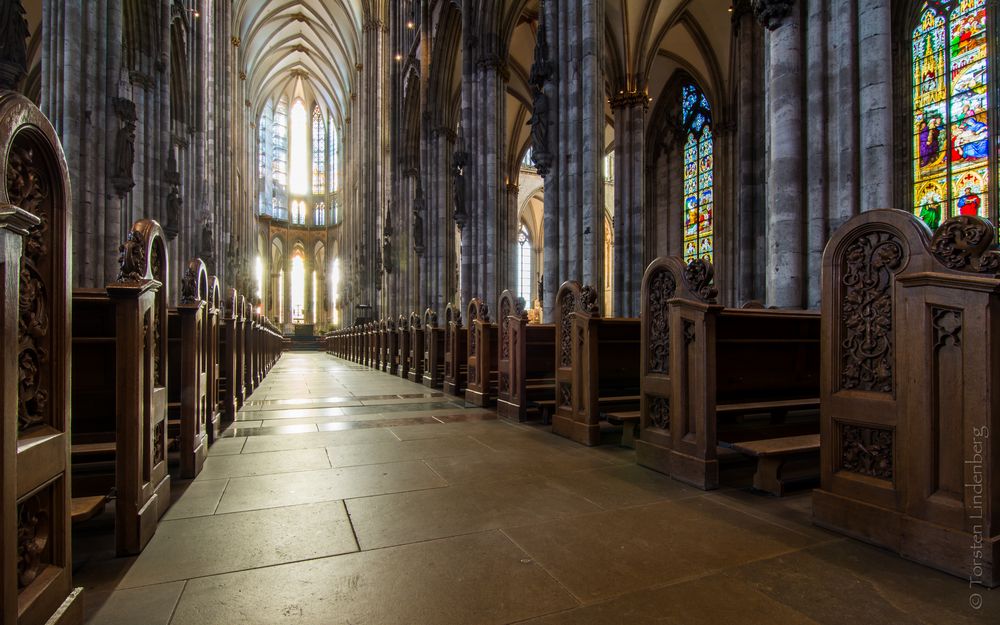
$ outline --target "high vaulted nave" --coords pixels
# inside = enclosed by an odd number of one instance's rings
[[[0,0],[0,407],[0,613],[3,625],[428,625],[720,623],[997,625],[1000,619],[1000,392],[1000,170],[999,0]]]

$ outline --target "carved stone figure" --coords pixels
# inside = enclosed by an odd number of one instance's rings
[[[134,187],[133,168],[135,155],[134,150],[134,145],[136,137],[136,123],[137,119],[135,103],[123,98],[113,98],[113,105],[121,121],[115,141],[115,158],[112,181],[118,194],[124,196]]]
[[[780,27],[783,21],[790,13],[794,4],[794,0],[751,0],[752,9],[754,14],[757,18],[761,25],[770,30],[775,30]]]
[[[536,40],[534,59],[529,79],[532,88],[533,96],[532,116],[528,123],[532,126],[532,160],[539,175],[544,176],[550,171],[552,160],[549,141],[550,109],[549,99],[544,90],[545,84],[551,79],[553,72],[548,58],[547,29],[544,18],[544,10],[541,10],[539,28]]]
[[[30,36],[28,25],[25,16],[25,10],[19,0],[0,0],[0,89],[9,90],[15,90],[27,71],[26,39]]]
[[[163,229],[168,240],[174,240],[177,236],[179,232],[180,226],[181,213],[183,205],[183,201],[178,186],[172,186],[167,198],[167,209],[166,220]]]
[[[418,181],[413,207],[413,221],[412,226],[413,248],[417,256],[422,256],[425,250],[423,213],[425,209],[425,204],[424,193]]]
[[[453,180],[454,202],[454,219],[459,228],[464,228],[468,215],[466,209],[466,194],[464,172],[468,157],[467,153],[459,149],[453,154]]]
[[[201,241],[201,256],[207,261],[210,259],[214,259],[215,247],[214,234],[211,221],[207,220],[202,224]]]

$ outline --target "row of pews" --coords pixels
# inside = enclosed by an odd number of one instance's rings
[[[499,416],[518,421],[541,418],[557,434],[593,446],[620,432],[622,444],[635,447],[638,463],[702,489],[719,488],[722,468],[754,460],[754,487],[779,496],[793,483],[820,481],[813,493],[814,522],[990,587],[1000,584],[996,566],[1000,558],[1000,399],[992,391],[1000,371],[1000,301],[1000,258],[992,225],[977,217],[957,216],[932,233],[910,213],[889,209],[867,212],[840,227],[823,254],[823,311],[772,309],[753,302],[736,309],[717,304],[711,264],[669,257],[656,259],[643,274],[640,319],[601,317],[594,288],[569,281],[560,287],[552,324],[529,324],[522,305],[507,291],[500,296],[496,321],[483,301],[472,299],[465,314],[449,304],[441,328],[433,311],[363,324],[327,335],[329,353],[436,387],[476,405],[496,405]]]
[[[119,278],[104,289],[75,289],[72,295],[72,365],[71,404],[73,420],[70,456],[72,468],[72,521],[80,522],[98,515],[112,498],[115,502],[116,549],[119,555],[138,554],[154,534],[157,522],[170,504],[169,460],[175,456],[180,479],[196,478],[204,464],[208,450],[280,355],[283,338],[267,319],[254,312],[246,297],[229,288],[224,300],[218,278],[209,275],[202,259],[191,260],[179,282],[179,305],[167,307],[168,261],[164,235],[155,220],[138,220],[121,246]]]
[[[121,246],[118,278],[103,289],[72,289],[70,184],[62,148],[50,123],[33,104],[16,93],[0,93],[0,170],[6,174],[0,193],[0,381],[0,401],[4,417],[0,437],[0,546],[4,550],[0,575],[0,620],[21,625],[79,624],[82,620],[81,590],[72,586],[71,525],[99,514],[109,502],[114,501],[116,550],[119,555],[137,554],[148,543],[170,502],[170,473],[191,479],[201,470],[209,447],[280,356],[283,338],[269,322],[254,312],[244,296],[223,287],[200,259],[191,260],[178,283],[179,302],[175,309],[168,305],[169,265],[165,240],[159,224],[146,218],[135,223]]]

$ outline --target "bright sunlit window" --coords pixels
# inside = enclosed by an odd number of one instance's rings
[[[340,320],[338,305],[338,294],[341,276],[340,275],[341,271],[339,258],[334,258],[332,269],[331,292],[331,299],[333,307],[333,322],[335,326],[339,326]]]
[[[305,276],[304,259],[300,253],[296,253],[291,260],[290,306],[292,323],[304,323],[305,286]]]
[[[290,168],[290,192],[294,195],[304,195],[310,192],[309,180],[310,162],[308,145],[309,135],[309,129],[308,116],[302,100],[296,100],[291,109],[290,128],[291,149]]]

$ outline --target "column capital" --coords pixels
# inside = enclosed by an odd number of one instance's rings
[[[783,24],[785,19],[790,15],[794,4],[794,0],[750,0],[751,7],[754,15],[763,27],[773,31],[777,29]]]
[[[644,109],[648,106],[649,98],[645,93],[637,90],[630,91],[620,91],[616,94],[614,94],[608,98],[609,105],[613,109],[633,107],[641,105]]]

